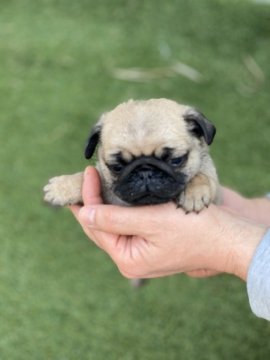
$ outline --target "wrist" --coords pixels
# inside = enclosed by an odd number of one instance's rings
[[[240,214],[248,219],[257,223],[262,224],[268,226],[270,225],[270,194],[266,194],[268,195],[264,197],[252,198],[246,198],[241,195],[237,195],[237,202],[234,198],[234,207],[231,207],[235,210]]]
[[[245,197],[238,193],[232,190],[227,188],[223,188],[223,206],[236,212],[240,214],[246,218],[261,224],[268,226],[270,225],[270,194],[266,195],[265,197],[255,198],[250,199]]]
[[[263,224],[267,226],[270,226],[270,199],[267,195],[267,197],[261,198],[249,199],[247,202],[248,210],[249,208],[252,215],[251,219],[252,219],[257,222]]]
[[[263,237],[266,230],[265,227],[244,221],[239,218],[237,224],[231,229],[231,233],[228,235],[230,240],[230,247],[229,247],[225,257],[225,267],[224,271],[232,274],[246,281],[249,267],[254,254],[257,247]]]

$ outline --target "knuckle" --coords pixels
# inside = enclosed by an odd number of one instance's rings
[[[126,269],[118,268],[120,273],[121,273],[122,276],[128,279],[135,279],[139,277],[141,277],[141,275],[139,274],[128,271]]]
[[[141,267],[136,264],[134,264],[130,261],[120,261],[117,266],[119,271],[122,275],[123,276],[128,279],[134,279],[138,278],[143,277],[143,273]]]
[[[120,271],[121,275],[127,279],[132,279],[136,277],[132,275],[128,272],[119,268],[119,273]]]

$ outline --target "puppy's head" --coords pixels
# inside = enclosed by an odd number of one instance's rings
[[[104,189],[105,197],[112,199],[116,197],[126,204],[135,205],[140,205],[164,203],[175,199],[183,190],[190,179],[199,172],[202,163],[207,155],[208,147],[212,142],[215,135],[215,128],[201,113],[190,107],[182,105],[170,100],[162,99],[154,99],[146,101],[129,101],[118,106],[113,110],[103,115],[92,131],[85,152],[86,159],[90,159],[99,143],[98,156],[98,168],[101,175]]]

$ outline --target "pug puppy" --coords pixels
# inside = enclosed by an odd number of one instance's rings
[[[152,99],[144,101],[138,101],[130,100],[119,105],[111,111],[103,115],[92,130],[85,151],[85,158],[90,159],[98,146],[97,154],[98,160],[96,166],[101,178],[104,203],[114,204],[126,206],[149,205],[165,203],[171,201],[175,202],[176,206],[183,208],[186,213],[193,212],[199,212],[213,202],[220,203],[220,195],[217,174],[208,149],[214,138],[216,129],[203,114],[191,107],[179,104],[174,101],[165,99]],[[54,205],[62,206],[83,203],[81,192],[83,173],[53,177],[44,188],[45,195],[44,200]]]

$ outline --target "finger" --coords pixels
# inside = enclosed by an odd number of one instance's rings
[[[132,235],[134,234],[144,236],[154,234],[161,227],[165,216],[168,218],[169,212],[171,212],[172,217],[176,211],[178,216],[181,216],[181,212],[172,204],[165,204],[167,205],[152,206],[148,206],[146,212],[146,207],[135,207],[131,208],[109,205],[86,206],[81,209],[79,216],[81,220],[89,226],[102,231],[114,234],[128,235]]]
[[[90,166],[85,169],[83,181],[82,192],[83,200],[85,205],[93,205],[102,203],[101,191],[100,178],[96,168]],[[72,206],[68,206],[68,207],[78,221],[79,221],[79,212],[82,206],[78,205],[70,205]]]
[[[103,203],[101,192],[101,184],[99,174],[96,168],[88,166],[84,172],[84,176],[82,190],[82,194],[83,200],[85,205],[92,205],[99,204]]]
[[[79,220],[79,214],[81,207],[82,206],[76,205],[71,205],[69,206],[68,207],[68,208],[72,213],[76,219],[78,222]]]
[[[106,242],[107,238],[112,238],[111,235],[94,229],[89,227],[85,222],[79,215],[80,215],[80,210],[82,207],[77,205],[73,205],[68,207],[74,216],[81,226],[84,232],[85,232],[89,239],[93,241],[98,247],[103,248],[102,242]]]

